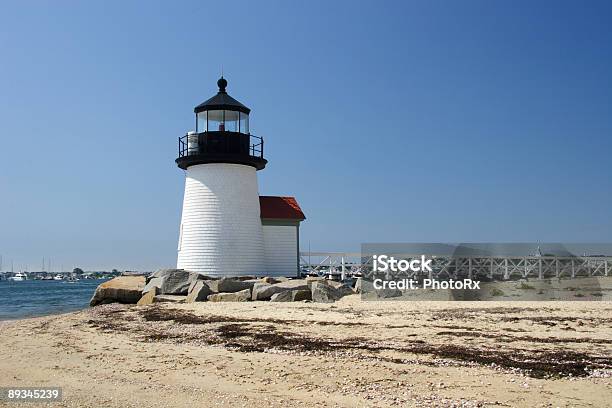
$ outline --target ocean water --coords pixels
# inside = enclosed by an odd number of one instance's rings
[[[32,280],[16,282],[1,280],[0,285],[0,320],[16,319],[75,311],[86,308],[96,288],[103,280],[82,280],[71,283],[64,281],[52,281]]]

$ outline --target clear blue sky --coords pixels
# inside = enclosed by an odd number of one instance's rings
[[[437,242],[528,241],[557,242],[612,241],[612,6],[610,2],[517,1],[227,2],[32,2],[0,2],[0,250],[5,264],[38,270],[44,255],[57,267],[152,269],[175,264],[184,175],[175,165],[178,137],[194,127],[193,107],[214,94],[221,65],[229,82],[228,92],[251,108],[251,131],[265,138],[268,167],[259,174],[260,194],[296,196],[308,218],[302,228],[302,249],[358,251],[360,242]]]

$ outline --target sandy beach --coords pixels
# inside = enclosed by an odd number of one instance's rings
[[[75,407],[169,407],[224,406],[232,407],[407,406],[598,407],[611,406],[612,384],[612,303],[603,302],[364,302],[355,294],[333,304],[252,302],[234,303],[153,304],[145,306],[105,305],[74,313],[0,323],[0,386],[62,386],[63,401],[48,406]],[[17,407],[16,402],[0,406]]]

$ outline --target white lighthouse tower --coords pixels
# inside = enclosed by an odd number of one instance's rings
[[[217,94],[194,109],[196,116],[196,131],[179,138],[179,156],[176,160],[177,165],[186,172],[185,190],[178,248],[177,268],[201,273],[212,276],[262,275],[266,273],[263,229],[260,214],[259,192],[256,172],[263,169],[267,162],[263,156],[263,139],[249,133],[249,109],[226,93],[227,82],[222,76],[217,83],[219,90]]]

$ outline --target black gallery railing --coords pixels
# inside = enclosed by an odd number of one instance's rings
[[[212,132],[192,133],[179,137],[179,157],[183,157],[201,155],[214,155],[218,154],[225,155],[246,155],[263,159],[263,153],[264,143],[263,138],[257,136],[235,132],[220,132],[210,131]]]

